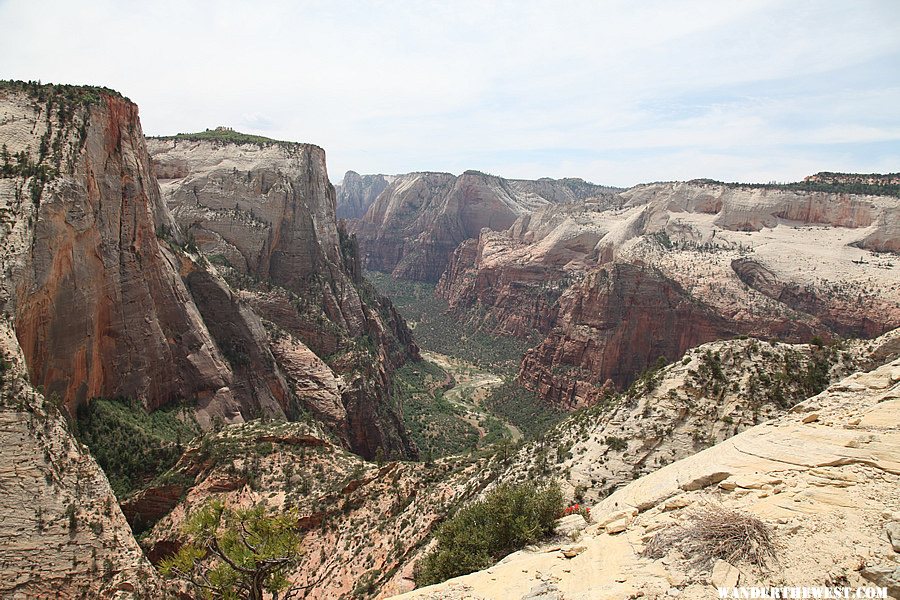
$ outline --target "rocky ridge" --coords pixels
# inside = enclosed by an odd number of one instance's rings
[[[595,402],[606,382],[626,387],[641,370],[661,356],[672,361],[690,347],[709,341],[741,335],[797,341],[838,336],[877,336],[900,324],[900,277],[890,252],[900,238],[896,234],[895,198],[731,187],[712,183],[692,182],[641,185],[611,197],[546,208],[520,218],[506,232],[482,231],[477,241],[468,241],[457,247],[436,292],[460,311],[482,315],[482,326],[519,336],[535,328],[547,337],[524,356],[519,380],[550,402],[573,408]]]
[[[108,482],[87,449],[74,440],[70,421],[94,398],[130,398],[149,411],[174,403],[183,403],[204,430],[259,417],[296,419],[309,412],[321,419],[320,437],[374,457],[379,447],[386,455],[415,456],[400,420],[387,403],[390,369],[418,353],[404,322],[362,279],[354,240],[336,229],[333,192],[324,169],[324,154],[317,148],[294,144],[279,144],[282,154],[309,167],[295,180],[282,177],[272,218],[273,240],[245,271],[216,264],[201,253],[191,227],[181,227],[160,195],[135,105],[110,89],[3,81],[0,90],[0,268],[5,274],[0,290],[2,317],[2,419],[4,423],[4,519],[0,534],[7,541],[0,563],[4,576],[3,597],[41,597],[51,589],[68,597],[161,597],[160,582],[134,540]],[[336,355],[329,366],[309,346],[334,344]],[[256,273],[295,289],[257,284]],[[302,303],[316,308],[298,317]],[[173,164],[169,176],[189,164]],[[167,512],[163,501],[155,510]]]
[[[625,486],[594,507],[592,525],[564,540],[514,553],[491,568],[400,596],[404,598],[478,599],[553,598],[557,600],[685,597],[690,598],[718,598],[718,588],[738,585],[886,587],[894,597],[900,592],[897,551],[888,533],[900,517],[900,361],[896,360],[870,371],[855,373],[795,407],[789,413],[751,428],[715,446],[664,467]],[[720,559],[705,563],[683,555],[676,544],[648,554],[643,553],[655,536],[697,523],[700,508],[725,509],[758,518],[774,532],[775,556],[764,567],[742,562],[732,564]],[[836,535],[847,543],[833,544]]]
[[[568,495],[592,505],[635,479],[722,442],[756,425],[781,417],[802,401],[851,374],[900,357],[900,328],[873,340],[850,340],[831,346],[766,342],[751,338],[707,343],[692,349],[674,364],[649,369],[626,391],[620,395],[608,391],[595,406],[576,412],[544,435],[540,441],[525,445],[499,479],[506,481],[522,481],[539,476],[559,477]]]
[[[588,183],[578,179],[510,180],[474,171],[468,171],[457,177],[447,173],[413,173],[396,176],[372,204],[364,215],[349,228],[357,235],[365,268],[390,273],[399,278],[434,282],[439,279],[453,250],[463,241],[477,236],[481,229],[505,230],[520,216],[551,204],[565,203],[603,194],[613,189]]]
[[[290,579],[300,586],[314,584],[305,596],[312,599],[378,597],[412,590],[412,568],[435,526],[458,504],[477,495],[494,477],[501,463],[498,458],[456,457],[427,464],[404,462],[373,463],[365,461],[328,441],[320,432],[301,423],[256,422],[229,426],[200,440],[186,450],[179,463],[156,484],[125,503],[124,511],[163,517],[144,538],[143,545],[154,562],[176,550],[184,537],[179,528],[186,515],[210,499],[220,499],[230,506],[253,506],[260,503],[277,512],[294,506],[300,511],[304,555]]]
[[[636,478],[750,429],[763,421],[780,418],[812,393],[809,386],[823,387],[853,371],[900,355],[900,330],[873,341],[848,342],[835,348],[761,342],[753,339],[715,342],[693,349],[683,361],[648,374],[626,395],[572,415],[546,435],[512,453],[502,450],[492,455],[446,458],[431,464],[364,462],[328,441],[306,424],[251,423],[231,426],[194,443],[171,472],[123,505],[127,514],[143,511],[153,518],[165,515],[145,539],[148,555],[155,560],[177,548],[181,535],[178,528],[186,513],[213,497],[241,507],[263,502],[273,508],[300,507],[308,556],[296,574],[296,583],[309,584],[314,573],[330,573],[309,594],[316,598],[379,597],[410,590],[415,562],[429,549],[429,534],[439,522],[459,506],[501,482],[557,478],[567,496],[593,505]]]

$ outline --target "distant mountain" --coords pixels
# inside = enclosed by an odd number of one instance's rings
[[[353,171],[347,171],[341,183],[335,186],[336,196],[336,215],[338,219],[360,219],[394,178],[393,176],[379,175],[360,175]]]
[[[477,236],[482,228],[505,230],[519,217],[548,205],[578,201],[619,190],[613,188],[591,184],[579,179],[563,179],[513,180],[469,170],[458,177],[447,173],[413,173],[395,176],[359,219],[349,227],[357,235],[364,266],[369,269],[391,273],[398,278],[435,282],[443,272],[452,251],[464,240]]]

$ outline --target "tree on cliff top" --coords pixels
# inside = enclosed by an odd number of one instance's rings
[[[265,592],[274,598],[289,598],[300,589],[292,586],[287,576],[297,565],[302,553],[300,546],[302,538],[297,529],[298,516],[294,510],[270,516],[261,505],[248,509],[226,509],[221,501],[210,501],[184,522],[183,531],[191,539],[176,553],[160,563],[161,573],[167,577],[187,580],[196,590],[198,597],[219,600],[262,600]]]

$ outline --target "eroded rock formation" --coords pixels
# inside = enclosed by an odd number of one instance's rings
[[[347,171],[340,185],[335,185],[336,197],[336,215],[338,219],[357,219],[362,217],[377,198],[393,179],[393,177],[378,174],[374,175],[361,175],[353,171]]]
[[[255,373],[257,404],[277,403],[291,416],[290,398],[297,398],[304,407],[327,422],[354,450],[372,458],[379,447],[389,455],[415,456],[416,450],[390,400],[390,374],[418,351],[407,328],[388,301],[380,297],[362,277],[355,239],[338,227],[335,214],[335,190],[328,181],[324,150],[309,144],[249,141],[243,143],[187,137],[148,139],[155,171],[168,177],[160,180],[163,197],[186,241],[207,258],[237,292],[237,304],[225,302],[230,293],[201,270],[184,276],[192,293],[201,293],[198,304],[209,322],[238,323],[242,331],[255,333],[220,332],[221,326],[209,326],[237,375]],[[275,352],[256,352],[253,341],[264,333]],[[262,326],[250,324],[257,314],[263,321]],[[228,316],[251,313],[239,320]],[[320,360],[312,360],[310,349]]]
[[[546,336],[523,360],[520,380],[548,401],[572,407],[595,402],[607,380],[623,388],[659,356],[672,360],[694,345],[739,334],[804,342],[817,335],[826,340],[836,336],[876,336],[900,325],[900,280],[889,256],[877,253],[900,241],[894,230],[895,198],[734,187],[701,182],[646,185],[573,204],[551,206],[521,217],[505,232],[482,230],[477,240],[464,241],[455,251],[436,292],[460,312],[478,315],[478,325],[522,337],[535,330]]]
[[[446,173],[412,173],[395,177],[359,221],[352,224],[351,229],[358,235],[365,268],[392,273],[395,277],[432,282],[437,281],[445,269],[451,253],[464,240],[476,237],[482,228],[505,230],[520,216],[547,205],[569,202],[600,194],[611,189],[587,183],[579,179],[510,180],[474,171],[468,171],[457,177]]]

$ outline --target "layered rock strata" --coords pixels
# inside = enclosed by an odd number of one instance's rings
[[[364,266],[368,269],[392,273],[395,277],[423,281],[436,282],[446,268],[451,253],[464,240],[476,237],[482,228],[505,230],[520,216],[548,205],[575,201],[607,192],[613,189],[587,183],[579,179],[510,180],[474,171],[468,171],[457,177],[446,173],[412,173],[395,177],[359,220],[349,227],[358,235]]]
[[[325,421],[353,450],[371,458],[380,447],[388,455],[415,456],[416,450],[390,400],[392,371],[419,353],[405,324],[387,300],[380,297],[362,277],[356,241],[336,224],[336,193],[328,180],[323,149],[312,145],[283,142],[233,141],[178,136],[147,140],[155,170],[160,176],[162,195],[188,245],[194,248],[211,263],[209,269],[220,272],[236,292],[238,307],[211,307],[210,320],[222,320],[230,312],[248,311],[260,317],[274,354],[253,352],[251,347],[225,352],[247,366],[233,365],[235,372],[272,372],[270,357],[286,384],[272,377],[257,396],[296,397],[305,408]],[[189,289],[216,292],[208,277],[195,272]],[[290,416],[293,412],[289,403],[278,402]],[[198,302],[202,309],[210,302]]]
[[[888,197],[730,187],[702,182],[642,185],[615,195],[569,205],[551,206],[520,218],[506,232],[482,231],[477,240],[464,242],[455,251],[436,292],[461,312],[479,315],[478,325],[521,337],[536,329],[546,338],[524,356],[519,379],[547,400],[573,408],[596,401],[607,382],[623,388],[659,357],[673,361],[691,346],[718,339],[745,335],[801,342],[818,336],[825,340],[838,336],[876,336],[900,325],[900,278],[889,254],[880,253],[900,240],[895,231],[896,199]]]
[[[0,596],[12,599],[51,597],[131,598],[162,595],[162,586],[157,574],[137,544],[103,472],[85,448],[74,439],[60,405],[49,401],[28,383],[24,359],[7,321],[0,328],[3,368],[0,378],[0,466],[0,507],[3,517],[0,527]]]

